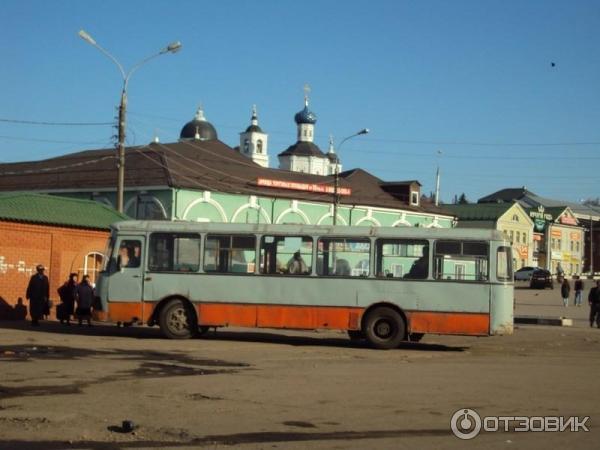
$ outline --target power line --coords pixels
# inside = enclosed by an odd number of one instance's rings
[[[574,156],[494,156],[458,155],[452,155],[444,153],[440,159],[467,159],[471,160],[475,159],[490,160],[534,160],[538,161],[555,160],[600,160],[600,157]],[[344,153],[350,152],[352,153],[375,154],[389,154],[389,155],[423,159],[423,158],[428,156],[433,157],[436,155],[427,155],[415,153],[407,153],[401,152],[380,150],[356,149],[349,148],[344,150]]]
[[[51,126],[102,126],[115,125],[115,122],[59,122],[37,121],[22,120],[12,119],[0,118],[0,122],[10,123],[17,124],[40,125]]]
[[[535,143],[519,143],[509,142],[505,143],[495,142],[479,142],[457,141],[438,141],[416,140],[393,139],[387,138],[369,138],[371,141],[392,142],[425,145],[451,145],[474,146],[508,147],[533,147],[556,146],[581,146],[600,145],[600,142],[557,142]]]
[[[448,140],[403,139],[389,138],[379,138],[369,136],[367,141],[382,142],[387,142],[411,144],[426,145],[452,145],[473,146],[506,147],[541,147],[554,146],[558,147],[563,146],[585,146],[600,145],[600,141],[546,142],[534,142],[530,143],[522,142],[495,142],[459,140],[458,141]],[[146,117],[182,123],[183,120],[170,117],[141,113],[130,111],[130,114]],[[295,135],[295,133],[290,131],[270,130],[267,134]],[[219,128],[236,129],[241,129],[242,127],[221,124],[214,122]]]

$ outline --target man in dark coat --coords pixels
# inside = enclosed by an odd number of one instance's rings
[[[77,300],[78,306],[76,310],[76,314],[78,319],[79,324],[81,327],[83,319],[87,320],[88,326],[92,327],[91,320],[91,308],[93,303],[94,295],[94,291],[89,281],[89,275],[84,275],[81,283],[77,287]]]
[[[594,327],[593,326],[595,320],[597,327],[600,328],[600,279],[596,283],[596,287],[592,288],[589,293],[588,300],[590,307],[590,314],[589,318],[590,322],[590,327]]]
[[[57,308],[57,317],[60,321],[61,324],[70,325],[70,319],[73,314],[78,293],[78,273],[71,273],[68,280],[57,290],[61,301]]]
[[[48,277],[44,273],[45,267],[39,263],[36,267],[37,273],[30,278],[26,293],[26,297],[29,301],[29,307],[32,326],[39,326],[39,321],[43,316],[45,306],[49,300],[49,284]]]

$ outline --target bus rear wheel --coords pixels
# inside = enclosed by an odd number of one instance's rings
[[[369,343],[374,347],[380,349],[390,349],[398,347],[405,337],[406,331],[405,323],[403,317],[394,309],[387,307],[377,307],[368,313],[365,321],[364,332]]]
[[[167,338],[174,339],[187,339],[193,337],[197,334],[197,324],[195,324],[195,318],[193,313],[188,306],[181,300],[178,299],[169,301],[162,309],[159,318],[159,324],[161,331]]]

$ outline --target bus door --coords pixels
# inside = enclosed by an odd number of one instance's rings
[[[142,304],[144,275],[145,247],[145,237],[140,235],[119,235],[115,247],[116,269],[111,275],[108,290],[109,314],[112,321],[130,322],[135,318],[142,320],[143,316]]]

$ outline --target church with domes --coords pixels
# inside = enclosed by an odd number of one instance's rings
[[[367,226],[449,227],[453,226],[454,217],[442,208],[420,202],[420,184],[417,180],[385,181],[359,168],[343,171],[330,136],[327,152],[322,151],[315,142],[316,115],[311,108],[306,87],[302,109],[292,116],[297,130],[295,142],[270,157],[268,133],[259,123],[259,115],[255,105],[252,109],[250,122],[239,134],[239,145],[234,148],[219,140],[217,129],[208,121],[205,108],[199,106],[193,118],[182,126],[177,142],[162,143],[157,139],[148,144],[126,147],[126,157],[123,208],[126,215],[139,219],[253,223]],[[0,192],[22,192],[31,191],[95,200],[113,208],[117,203],[115,149],[86,150],[45,160],[0,164]],[[276,154],[278,167],[272,167]]]
[[[278,154],[279,169],[315,175],[333,175],[342,171],[341,162],[335,151],[332,137],[330,135],[328,151],[326,155],[314,142],[314,134],[317,117],[315,113],[309,109],[309,98],[305,93],[304,102],[304,108],[295,114],[294,118],[297,128],[297,141],[285,150]],[[254,105],[249,126],[240,135],[239,147],[235,147],[238,152],[262,167],[270,168],[270,161],[268,151],[268,135],[259,125],[256,105]],[[206,120],[203,110],[200,106],[194,118],[183,126],[180,135],[180,141],[205,141],[218,139],[215,127]]]

